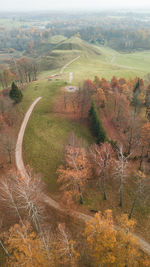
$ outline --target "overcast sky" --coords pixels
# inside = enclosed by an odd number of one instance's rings
[[[119,8],[143,8],[143,9],[148,7],[150,10],[150,0],[99,0],[0,0],[0,11],[9,11],[7,10],[14,11],[24,11],[33,10],[37,11],[38,10],[42,10],[49,11],[47,10],[66,9],[95,9],[95,10],[100,9],[98,10],[105,9],[109,9],[118,7]]]

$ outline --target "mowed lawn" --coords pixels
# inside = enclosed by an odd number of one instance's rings
[[[53,193],[58,191],[58,186],[56,180],[56,171],[58,167],[61,163],[63,159],[64,153],[64,148],[68,137],[73,130],[77,136],[82,137],[88,141],[88,142],[92,142],[92,138],[87,128],[79,123],[70,121],[64,118],[58,114],[53,114],[53,105],[57,99],[58,94],[59,96],[60,88],[65,84],[62,82],[58,82],[40,81],[30,85],[24,93],[24,100],[22,104],[22,108],[27,111],[27,109],[36,97],[41,96],[43,97],[37,105],[34,110],[32,114],[25,133],[23,148],[24,152],[24,158],[25,164],[31,167],[35,173],[41,174],[42,179],[46,182],[49,192]]]

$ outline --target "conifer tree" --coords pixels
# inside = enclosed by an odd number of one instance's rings
[[[91,128],[93,135],[97,138],[97,142],[98,144],[100,143],[104,143],[107,139],[106,133],[99,116],[97,108],[94,100],[93,99],[90,110],[89,111],[89,115],[91,123]]]
[[[21,91],[15,83],[13,81],[9,95],[9,97],[13,100],[14,100],[15,103],[17,103],[21,102],[23,96]]]

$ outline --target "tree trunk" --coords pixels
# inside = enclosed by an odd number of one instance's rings
[[[129,141],[128,154],[132,153],[131,152],[132,143],[133,133],[133,129],[131,127],[131,132]]]
[[[4,246],[1,240],[0,241],[0,245],[4,251],[6,255],[6,256],[10,257],[10,256],[7,250]]]
[[[12,162],[11,151],[8,151],[9,160],[9,164],[13,163]]]
[[[144,147],[143,145],[141,154],[140,163],[139,170],[141,171],[142,170],[143,156]]]
[[[133,210],[134,210],[137,198],[137,193],[135,197],[136,198],[134,198],[130,212],[128,218],[131,219],[133,214]]]
[[[104,188],[104,200],[107,200],[106,187],[105,177],[103,178]]]
[[[123,190],[122,185],[122,181],[121,179],[120,192],[120,201],[119,206],[122,207],[123,205]]]
[[[83,198],[81,190],[80,184],[78,184],[78,189],[80,196],[80,204],[83,204]]]

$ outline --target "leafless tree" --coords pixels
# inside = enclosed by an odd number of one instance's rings
[[[3,153],[8,155],[10,165],[12,162],[12,157],[14,150],[15,152],[15,147],[16,141],[15,136],[12,131],[8,131],[8,130],[4,132],[1,135],[1,139],[0,141]]]
[[[5,209],[5,214],[6,216],[6,212],[10,214],[9,215],[11,218],[11,214],[16,215],[23,226],[23,220],[21,212],[21,206],[17,198],[16,191],[16,179],[14,179],[14,175],[10,175],[9,177],[2,179],[1,178],[0,187],[0,198],[1,208],[4,212]]]
[[[4,207],[8,209],[10,212],[15,211],[15,212],[19,219],[19,220],[23,226],[24,224],[24,219],[28,219],[28,220],[32,221],[33,224],[36,230],[39,234],[43,243],[44,246],[47,253],[47,256],[50,257],[49,248],[49,246],[46,241],[45,231],[43,229],[42,224],[44,220],[45,211],[44,194],[43,195],[44,186],[40,179],[33,177],[30,174],[25,177],[21,177],[16,175],[12,175],[11,179],[3,179],[0,185],[0,202],[3,203]]]
[[[140,134],[140,130],[141,128],[140,126],[140,122],[138,118],[137,117],[135,118],[134,114],[131,114],[130,118],[129,116],[129,125],[126,133],[127,141],[127,151],[129,155],[132,151],[133,149],[135,152],[135,148],[139,145]]]
[[[56,252],[57,256],[57,259],[60,264],[64,266],[68,266],[77,267],[77,263],[79,254],[75,251],[75,249],[76,243],[71,239],[71,235],[70,234],[66,229],[65,224],[59,224],[58,227],[57,235],[55,239],[56,239],[57,245],[56,244],[57,248]]]
[[[12,102],[9,98],[5,97],[0,97],[0,112],[3,116],[4,115],[6,111],[7,113],[12,107]]]
[[[103,184],[104,200],[107,200],[106,185],[106,180],[108,176],[108,171],[109,173],[110,168],[112,165],[114,160],[113,155],[114,157],[114,153],[112,147],[109,143],[106,143],[101,146],[97,145],[96,144],[91,146],[90,150],[90,154],[92,161],[93,162],[95,167],[96,173],[98,175],[99,179],[99,185],[101,180]]]
[[[8,256],[9,257],[10,256],[4,244],[0,238],[0,245],[7,257]],[[2,222],[2,217],[0,220],[0,230],[1,228],[3,223]]]
[[[120,202],[119,204],[121,208],[123,204],[123,188],[126,176],[127,176],[128,160],[130,156],[131,155],[125,156],[123,151],[123,147],[124,146],[120,145],[117,151],[118,156],[118,160],[116,160],[115,169],[115,173],[114,173],[120,180],[120,190],[119,188],[120,194]]]
[[[145,174],[140,171],[139,170],[136,176],[136,180],[137,188],[135,192],[134,198],[132,203],[130,212],[129,213],[129,219],[131,219],[133,214],[134,209],[137,201],[139,199],[144,195],[145,189],[148,189],[149,187],[149,183],[150,179],[149,177],[147,178]]]
[[[42,227],[42,222],[44,218],[45,209],[44,200],[43,202],[44,193],[43,195],[44,186],[40,179],[31,176],[31,174],[29,174],[22,178],[16,180],[16,189],[17,197],[19,201],[20,204],[21,202],[21,208],[27,212],[27,215],[30,220],[32,220],[34,227],[35,225],[36,230],[40,235],[42,241],[48,256],[49,258],[49,246],[46,241],[45,234]]]

